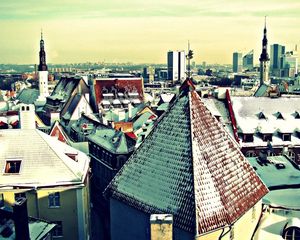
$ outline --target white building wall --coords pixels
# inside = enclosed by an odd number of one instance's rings
[[[45,97],[49,96],[48,87],[48,71],[39,71],[39,88],[40,94],[39,98],[47,98]]]

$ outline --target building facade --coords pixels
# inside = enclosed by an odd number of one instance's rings
[[[42,132],[35,129],[11,129],[7,130],[0,130],[1,139],[0,166],[1,171],[0,178],[1,185],[0,193],[4,205],[11,206],[18,198],[22,197],[27,199],[28,215],[32,217],[43,219],[56,224],[57,226],[54,231],[53,236],[61,239],[88,239],[90,235],[89,180],[88,174],[89,168],[89,160],[88,156]]]
[[[272,46],[271,44],[270,59],[270,69],[273,76],[282,77],[284,73],[284,60],[285,50],[285,46],[278,44],[273,44]]]
[[[251,50],[251,51],[247,53],[247,54],[243,56],[243,69],[246,70],[250,71],[253,70],[254,64],[253,65],[253,60],[254,50]]]
[[[268,191],[239,149],[238,145],[232,139],[222,125],[208,110],[196,92],[192,82],[188,79],[181,87],[179,95],[173,101],[168,111],[161,118],[150,134],[132,155],[107,188],[105,192],[106,196],[110,196],[111,222],[111,240],[118,240],[137,239],[144,240],[149,239],[150,229],[149,219],[152,213],[172,214],[174,219],[174,240],[211,239],[219,239],[228,232],[237,239],[250,239],[257,223],[261,212],[261,199]]]
[[[172,81],[174,83],[178,82],[182,82],[185,80],[186,76],[186,62],[185,51],[169,51],[167,55],[168,75],[168,79]]]
[[[234,52],[233,55],[233,72],[238,73],[238,72],[242,72],[243,68],[242,57],[242,53],[236,52]]]

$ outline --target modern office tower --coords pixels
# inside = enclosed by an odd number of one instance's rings
[[[254,50],[252,50],[249,52],[245,55],[244,54],[243,61],[243,69],[246,70],[252,70],[253,68],[253,60]]]
[[[298,57],[296,52],[292,51],[291,52],[287,52],[284,56],[283,65],[284,65],[283,74],[282,76],[287,77],[295,77],[295,76],[298,72]]]
[[[268,44],[267,35],[266,20],[265,18],[264,34],[262,42],[262,52],[259,59],[260,63],[260,85],[262,85],[265,83],[269,84],[269,59],[270,61],[267,49],[267,42]]]
[[[242,72],[242,53],[236,52],[235,52],[233,54],[233,72],[238,73],[238,72]]]
[[[274,44],[272,45],[271,46],[270,66],[270,69],[273,76],[279,76],[277,77],[283,76],[284,60],[285,50],[285,46],[283,46],[279,44]]]
[[[167,55],[168,69],[168,78],[170,81],[171,79],[173,83],[179,82],[183,82],[186,78],[186,64],[185,51],[169,51]]]

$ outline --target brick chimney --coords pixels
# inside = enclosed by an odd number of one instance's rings
[[[173,238],[173,216],[170,214],[153,214],[150,216],[151,234],[151,240],[172,240]]]
[[[30,240],[28,215],[27,208],[27,202],[26,198],[20,198],[14,203],[13,208],[13,218],[15,226],[15,232],[16,240]]]

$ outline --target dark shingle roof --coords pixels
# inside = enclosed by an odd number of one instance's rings
[[[28,104],[34,104],[34,102],[38,99],[39,95],[39,90],[35,89],[24,88],[19,94],[17,97],[18,100],[23,103]]]
[[[248,210],[267,193],[267,189],[243,155],[234,141],[207,109],[196,92],[187,90],[188,86],[182,88],[184,92],[171,103],[171,107],[158,122],[154,129],[127,162],[109,185],[107,191],[111,196],[147,213],[169,213],[174,215],[174,225],[192,233],[201,234],[233,223]]]

